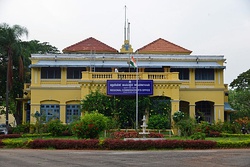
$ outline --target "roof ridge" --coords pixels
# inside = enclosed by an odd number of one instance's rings
[[[158,38],[161,39],[169,43],[171,43],[171,44],[186,50],[192,52],[192,51],[181,46],[171,42],[162,38]]]
[[[88,40],[92,40],[99,43],[100,44],[118,53],[118,50],[108,45],[101,41],[96,39],[97,38],[92,37],[88,37],[90,38],[87,38],[78,42],[67,47],[62,50],[63,52],[66,51],[71,48],[81,44],[88,41]]]
[[[90,37],[88,38],[87,38],[78,42],[67,47],[62,50],[63,51],[69,48],[79,44],[80,43],[81,43],[94,37]]]
[[[191,54],[192,51],[180,46],[169,41],[162,38],[159,38],[157,39],[152,42],[151,42],[148,44],[136,50],[139,51],[140,51],[146,48],[151,46],[156,43],[162,40],[163,41],[169,44],[182,49],[186,51],[186,52],[190,52]]]

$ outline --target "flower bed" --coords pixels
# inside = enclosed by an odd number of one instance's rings
[[[175,148],[184,149],[208,149],[215,148],[216,144],[217,143],[213,141],[195,140],[143,140],[139,141],[133,140],[128,140],[126,141],[118,139],[108,139],[101,141],[95,139],[83,140],[60,140],[56,139],[46,140],[37,139],[37,140],[32,141],[31,140],[27,146],[30,148],[37,149],[45,148],[66,149],[94,149],[115,150],[138,150],[159,149],[177,149]]]
[[[137,132],[126,132],[120,131],[118,132],[114,132],[112,136],[113,136],[114,139],[118,139],[131,138],[140,138],[144,136],[138,134],[140,133]],[[162,134],[153,132],[149,132],[151,133],[145,136],[148,138],[162,138],[165,136]]]

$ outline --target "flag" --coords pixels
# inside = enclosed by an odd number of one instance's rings
[[[132,55],[130,62],[131,65],[135,68],[137,68],[136,60],[135,60],[133,56]]]

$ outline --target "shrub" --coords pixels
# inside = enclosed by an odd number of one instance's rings
[[[170,128],[170,121],[168,117],[166,116],[164,116],[159,114],[157,115],[153,115],[149,117],[148,124],[148,128],[151,129],[166,129]]]
[[[1,141],[3,140],[0,140],[0,147],[1,149],[4,145],[5,144]]]
[[[120,132],[114,132],[113,134],[113,138],[117,139],[132,138],[138,138],[139,137],[138,132],[124,132],[118,131]]]
[[[141,135],[140,136],[138,132],[124,132],[118,131],[120,132],[114,132],[112,136],[113,136],[113,138],[117,139],[132,138],[140,138],[144,137]],[[151,134],[147,134],[146,137],[149,138],[164,138],[164,135],[162,134],[151,132],[149,133]]]
[[[187,149],[208,149],[215,148],[216,144],[216,142],[215,141],[195,140],[196,141],[192,140],[139,140],[141,141],[135,140],[125,140],[127,141],[116,139],[107,139],[103,141],[103,148],[111,150],[137,150],[156,149],[174,149],[178,148]]]
[[[220,132],[214,131],[210,131],[208,135],[210,137],[220,137],[221,136]]]
[[[192,136],[191,134],[191,139],[196,140],[205,140],[206,134],[201,132],[195,132]]]
[[[54,119],[56,120],[51,120],[51,121],[47,123],[48,132],[51,133],[52,136],[61,136],[63,132],[65,129],[65,127],[59,119]]]
[[[12,127],[12,133],[16,134],[25,133],[29,133],[30,129],[30,124],[29,123],[25,123],[23,124],[17,125],[16,127]]]
[[[177,123],[185,117],[185,116],[184,112],[180,111],[178,111],[174,113],[173,118],[174,122]]]
[[[234,140],[234,142],[230,141],[218,141],[216,145],[217,148],[250,148],[250,140],[245,140],[247,141],[239,141],[235,142]]]
[[[22,148],[26,147],[27,142],[25,142],[22,140],[9,139],[5,139],[2,141],[5,147],[10,148]]]
[[[11,138],[18,138],[22,136],[19,134],[10,134],[4,135],[5,134],[1,135],[0,134],[0,139]]]
[[[107,120],[109,119],[102,114],[95,112],[93,113],[89,113],[91,114],[86,113],[81,120],[74,123],[72,127],[72,133],[75,135],[79,138],[84,138],[88,139],[89,138],[91,139],[98,138],[100,133],[104,130],[105,130],[107,126]]]
[[[164,138],[164,135],[159,133],[149,132],[151,133],[146,136],[149,138]]]
[[[176,123],[177,128],[181,131],[181,136],[186,136],[184,137],[190,136],[195,132],[196,124],[196,123],[195,119],[189,118],[185,118],[187,119],[183,119]]]
[[[31,148],[36,149],[47,148],[64,149],[99,149],[99,140],[95,139],[85,140],[70,140],[56,139],[46,140],[39,139],[29,142],[28,146]]]

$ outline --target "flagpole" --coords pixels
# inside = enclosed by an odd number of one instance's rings
[[[138,130],[138,54],[136,58],[137,59],[136,62],[137,62],[136,75],[136,130]]]

